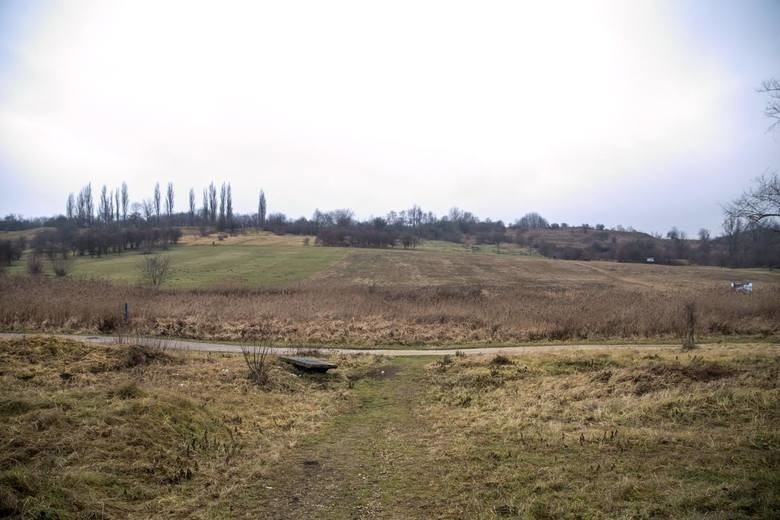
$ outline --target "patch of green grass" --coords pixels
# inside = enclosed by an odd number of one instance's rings
[[[164,286],[174,288],[195,288],[219,285],[248,287],[269,286],[306,279],[344,257],[349,251],[339,248],[303,247],[276,245],[263,246],[219,244],[215,246],[178,246],[159,253],[170,256],[171,262],[171,274]],[[138,283],[142,281],[140,268],[144,255],[137,252],[126,252],[120,255],[110,255],[99,258],[75,257],[71,277],[101,278],[120,283]],[[9,273],[24,274],[26,262],[25,257],[9,269]],[[48,262],[45,267],[47,273],[52,273]]]

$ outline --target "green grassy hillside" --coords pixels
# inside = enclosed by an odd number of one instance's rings
[[[252,287],[276,285],[306,279],[329,266],[346,255],[348,250],[333,248],[305,247],[285,244],[261,245],[237,245],[217,243],[214,245],[180,245],[159,253],[170,256],[172,268],[171,276],[164,285],[173,288],[192,288],[228,285]],[[131,250],[120,255],[111,255],[98,258],[74,257],[70,277],[98,278],[120,283],[142,283],[140,267],[145,255]],[[26,258],[24,257],[8,270],[10,274],[23,274],[26,268]],[[50,267],[45,265],[46,272],[51,273]]]

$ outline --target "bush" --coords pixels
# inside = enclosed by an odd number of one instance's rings
[[[141,264],[141,271],[142,277],[146,282],[154,287],[159,287],[166,280],[170,270],[170,258],[165,255],[154,255],[144,258]]]
[[[688,302],[683,306],[682,313],[682,320],[680,332],[682,343],[682,348],[685,350],[689,350],[695,348],[695,331],[697,319],[696,306],[695,302]]]
[[[24,249],[24,241],[21,237],[18,241],[6,240],[0,240],[0,268],[4,267],[19,259]]]
[[[498,353],[494,356],[490,362],[490,364],[495,365],[508,365],[512,364],[512,362],[510,358],[503,354]]]
[[[143,391],[139,387],[136,382],[129,382],[120,385],[111,392],[110,393],[111,397],[114,397],[125,400],[130,399],[136,399],[144,396]]]
[[[38,255],[33,254],[28,258],[27,263],[27,271],[29,275],[36,276],[43,274],[43,263]]]
[[[72,258],[56,258],[52,260],[52,267],[54,272],[57,277],[63,277],[70,273],[72,266]]]
[[[260,385],[264,385],[268,382],[271,362],[270,355],[270,347],[260,347],[254,346],[242,346],[241,349],[246,363],[249,370],[249,379]]]

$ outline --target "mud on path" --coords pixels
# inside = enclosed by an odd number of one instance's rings
[[[254,498],[260,506],[264,517],[276,519],[309,518],[333,519],[416,518],[424,515],[424,509],[436,506],[430,500],[432,486],[436,486],[435,468],[426,467],[427,437],[433,434],[426,426],[425,419],[414,409],[418,390],[424,387],[421,381],[425,359],[394,359],[384,369],[385,373],[355,383],[358,404],[348,413],[334,418],[331,424],[290,451],[286,459],[279,461],[276,472],[270,479],[258,484]]]

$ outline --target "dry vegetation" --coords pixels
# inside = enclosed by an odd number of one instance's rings
[[[112,332],[120,323],[122,304],[129,302],[132,326],[143,334],[223,340],[254,339],[282,343],[378,345],[501,344],[532,341],[672,340],[678,335],[683,306],[694,301],[697,311],[697,337],[746,336],[776,337],[780,329],[780,276],[767,271],[742,271],[703,267],[677,267],[591,262],[572,262],[513,256],[403,251],[358,251],[306,282],[268,288],[238,288],[152,291],[141,287],[113,285],[101,281],[40,279],[18,276],[0,278],[0,328],[10,331]],[[757,287],[752,295],[734,294],[729,288],[729,281],[749,277]]]
[[[335,374],[298,377],[290,367],[274,364],[264,387],[249,380],[242,356],[170,354],[144,345],[99,346],[35,337],[0,343],[0,446],[0,514],[30,518],[568,518],[777,518],[780,460],[780,351],[773,345],[706,346],[689,353],[672,346],[500,356],[382,359],[371,356],[342,357]]]
[[[280,235],[265,231],[250,231],[243,233],[234,234],[215,232],[202,235],[197,228],[186,227],[182,229],[183,233],[180,243],[187,245],[240,245],[263,246],[303,246],[306,238],[310,244],[314,244],[314,237],[310,236],[292,235],[288,234]]]
[[[94,518],[229,517],[234,498],[248,487],[261,486],[278,460],[305,435],[317,429],[329,416],[352,406],[351,384],[382,361],[368,356],[338,359],[339,369],[323,378],[305,377],[286,367],[273,363],[266,386],[260,387],[247,378],[246,364],[238,356],[169,354],[148,346],[129,345],[99,346],[41,337],[0,342],[0,463],[0,514],[28,518]]]
[[[507,358],[452,357],[427,366],[432,388],[420,414],[432,422],[434,444],[426,458],[456,500],[443,505],[453,517],[596,518],[776,518],[780,508],[780,435],[779,353],[776,346],[708,347],[689,354],[669,349],[616,350],[605,354],[563,353]]]

